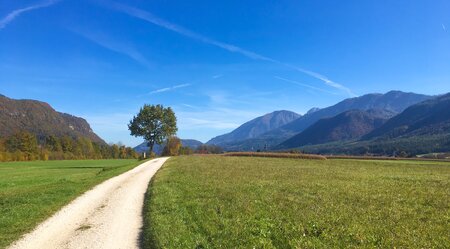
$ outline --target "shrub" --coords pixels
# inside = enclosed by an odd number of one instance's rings
[[[190,155],[194,153],[193,149],[189,148],[191,147],[185,146],[181,146],[179,150],[179,154],[182,155]]]
[[[221,147],[213,145],[208,145],[204,144],[199,146],[198,147],[195,152],[195,153],[202,154],[219,154],[223,153],[223,149]]]
[[[181,141],[178,137],[174,136],[168,138],[165,146],[164,147],[162,154],[162,156],[177,156],[179,153],[181,146]]]

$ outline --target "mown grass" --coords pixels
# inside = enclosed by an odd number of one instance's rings
[[[170,159],[156,175],[150,185],[146,200],[143,244],[144,248],[448,248],[450,244],[450,215],[449,211],[450,181],[450,163],[411,161],[353,160],[346,159],[314,160],[267,158],[185,156]]]
[[[76,197],[104,180],[129,170],[140,163],[136,160],[75,160],[73,161],[50,161],[16,162],[0,163],[0,248],[4,248],[23,234],[33,229],[36,225],[68,203]]]

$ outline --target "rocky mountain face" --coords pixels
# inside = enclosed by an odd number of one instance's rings
[[[68,114],[55,111],[50,105],[44,102],[33,100],[18,100],[9,98],[2,95],[0,97],[0,137],[6,137],[12,135],[17,132],[22,131],[26,131],[35,134],[40,139],[51,135],[59,137],[68,136],[75,138],[82,137],[88,137],[91,141],[102,144],[107,144],[98,135],[94,133],[90,126],[85,119]]]

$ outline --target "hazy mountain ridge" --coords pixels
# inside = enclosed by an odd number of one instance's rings
[[[343,112],[353,110],[361,110],[378,109],[388,111],[395,114],[400,112],[412,105],[431,98],[431,96],[421,94],[401,92],[402,91],[391,91],[384,94],[377,93],[364,95],[359,97],[349,98],[329,107],[318,109],[320,108],[313,108],[306,114],[278,128],[273,129],[256,137],[240,141],[235,141],[221,144],[225,150],[251,150],[257,148],[273,148],[281,143],[298,134],[321,119],[333,117]]]
[[[450,93],[411,106],[401,113],[389,120],[382,126],[368,134],[364,139],[369,139],[379,137],[390,138],[394,138],[402,136],[427,135],[431,135],[445,133],[450,133]]]
[[[311,145],[331,142],[336,141],[342,141],[354,139],[357,139],[365,135],[384,124],[389,119],[395,115],[395,113],[387,110],[369,109],[371,110],[354,110],[346,111],[333,117],[321,119],[300,133],[280,144],[277,148],[293,148],[307,145]]]
[[[254,138],[268,131],[275,129],[293,121],[302,116],[292,111],[280,110],[282,111],[275,111],[256,118],[245,123],[229,133],[215,137],[208,141],[207,144],[212,144],[222,146],[228,143],[232,143],[248,139]]]
[[[2,95],[0,98],[0,136],[4,137],[12,135],[17,132],[22,131],[26,131],[34,134],[40,139],[50,135],[53,135],[58,137],[65,136],[69,136],[74,138],[83,137],[87,137],[92,141],[97,143],[106,144],[105,141],[95,134],[86,120],[66,113],[57,112],[47,103],[35,100],[17,100],[6,97]]]
[[[401,154],[405,156],[450,151],[450,93],[416,104],[408,108],[401,113],[390,119],[381,126],[365,136],[360,141],[351,141],[347,142],[343,141],[300,147],[301,150],[311,153],[330,154],[339,154],[362,155],[366,154],[383,155],[396,155]]]
[[[402,111],[409,106],[431,98],[430,96],[412,93],[406,93],[398,91],[391,91],[385,94],[368,94],[358,97],[346,99],[332,106],[320,109],[309,114],[303,116],[298,119],[275,130],[264,134],[260,137],[265,138],[273,136],[283,140],[292,134],[296,134],[302,131],[322,118],[332,117],[345,111],[354,110],[359,110],[380,109],[398,113]]]

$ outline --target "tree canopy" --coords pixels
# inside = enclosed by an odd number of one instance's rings
[[[177,122],[175,114],[170,107],[165,108],[161,105],[151,105],[145,104],[140,110],[136,117],[135,115],[128,125],[131,135],[138,137],[139,136],[144,138],[148,143],[149,148],[150,152],[152,152],[154,144],[161,144],[169,137],[176,134],[177,130]]]

